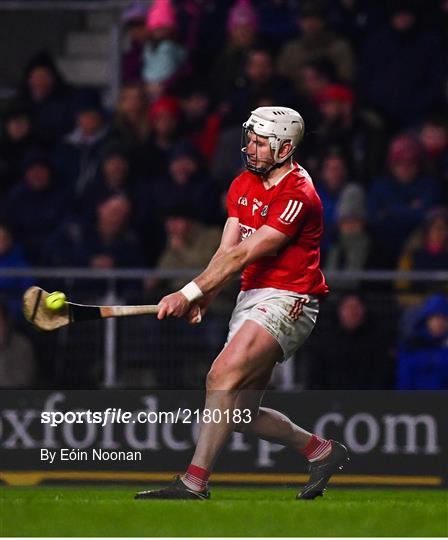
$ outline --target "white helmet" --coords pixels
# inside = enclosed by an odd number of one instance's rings
[[[242,152],[246,168],[257,174],[265,174],[274,167],[282,164],[293,154],[297,146],[303,138],[305,128],[303,119],[297,111],[287,107],[280,107],[270,106],[268,107],[260,107],[251,112],[251,115],[247,121],[243,123],[242,144]],[[249,132],[269,139],[271,148],[274,152],[272,166],[264,168],[251,165],[247,158],[247,151],[246,151]],[[279,158],[279,153],[284,142],[291,142],[292,147],[286,156]]]

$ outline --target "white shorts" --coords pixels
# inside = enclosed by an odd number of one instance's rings
[[[232,313],[226,344],[230,341],[246,320],[251,320],[262,326],[276,339],[283,351],[284,355],[283,361],[291,357],[304,343],[314,328],[319,310],[319,300],[313,296],[300,294],[295,292],[270,288],[245,290],[238,294],[236,305]]]

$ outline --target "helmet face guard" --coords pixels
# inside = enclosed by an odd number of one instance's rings
[[[243,127],[241,138],[241,151],[244,164],[246,169],[257,175],[264,175],[268,173],[276,164],[274,160],[271,151],[271,159],[269,160],[263,159],[258,156],[257,149],[254,157],[256,162],[252,162],[247,151],[248,145],[250,141],[250,134],[253,134],[258,140],[258,137],[266,139],[266,137],[262,137],[255,133],[252,128],[248,127]]]
[[[298,144],[303,137],[304,127],[304,123],[302,117],[295,110],[284,107],[260,107],[251,113],[250,117],[243,125],[241,141],[241,149],[244,165],[250,171],[258,175],[265,175],[274,168],[279,167],[292,156]],[[260,158],[256,154],[254,159],[250,159],[247,150],[250,139],[250,134],[260,137],[269,141],[271,152],[271,159]],[[287,154],[280,158],[279,154],[285,142],[291,144],[291,149]]]

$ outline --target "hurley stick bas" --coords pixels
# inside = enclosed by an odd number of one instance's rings
[[[47,307],[46,300],[51,294],[35,285],[26,290],[23,296],[23,312],[25,317],[32,325],[41,330],[50,331],[78,322],[102,319],[113,317],[121,317],[152,314],[157,314],[158,310],[158,305],[116,306],[98,306],[79,304],[67,302],[58,310],[52,310]]]

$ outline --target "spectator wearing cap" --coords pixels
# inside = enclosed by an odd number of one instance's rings
[[[390,144],[388,155],[388,170],[385,175],[376,179],[371,186],[368,196],[369,218],[372,228],[374,244],[373,251],[377,256],[376,264],[381,267],[392,268],[396,267],[399,255],[407,238],[423,221],[428,210],[438,202],[439,190],[436,182],[433,178],[425,176],[421,173],[422,159],[422,150],[420,145],[414,137],[407,135],[398,135]]]
[[[73,124],[73,100],[75,93],[64,80],[50,55],[45,52],[40,52],[33,57],[26,66],[19,94],[20,99],[24,102],[31,114],[34,131],[40,141],[50,144],[57,143],[63,135],[71,129]]]
[[[385,25],[370,35],[365,41],[359,63],[359,75],[358,79],[361,97],[364,105],[373,109],[379,114],[383,116],[392,132],[418,125],[428,113],[432,113],[443,107],[445,102],[444,87],[446,80],[446,64],[444,60],[442,43],[439,35],[432,31],[420,27],[418,6],[417,2],[399,0],[389,2],[389,20]],[[426,5],[422,3],[422,7],[426,10]]]
[[[337,221],[335,237],[328,252],[324,265],[327,270],[338,270],[357,271],[362,270],[367,266],[371,242],[367,229],[367,212],[365,198],[365,194],[363,188],[357,184],[351,183],[346,185],[342,192],[337,205],[336,212]],[[353,287],[358,285],[355,281],[351,280],[349,285]],[[347,282],[343,285],[347,287]]]
[[[7,200],[6,209],[6,217],[11,226],[12,233],[24,248],[25,255],[31,264],[38,265],[42,263],[42,251],[46,238],[63,220],[70,210],[70,206],[67,194],[67,190],[56,177],[46,154],[37,148],[26,155],[23,165],[23,178],[12,190]]]
[[[412,328],[401,344],[398,358],[397,389],[404,390],[448,390],[448,300],[446,296],[439,294],[430,297],[418,311]]]
[[[6,111],[2,120],[3,128],[0,140],[0,197],[4,200],[11,187],[19,180],[21,174],[22,162],[26,154],[30,149],[38,144],[37,137],[34,135],[30,116],[30,112],[23,104],[17,103],[13,103]]]
[[[309,156],[316,160],[319,155],[319,149],[334,146],[341,147],[346,155],[350,157],[354,175],[357,181],[368,183],[374,175],[379,174],[384,152],[384,133],[379,119],[367,114],[356,108],[355,95],[352,89],[345,85],[332,83],[328,85],[320,92],[314,96],[314,101],[317,105],[321,118],[313,135],[313,146],[308,145]]]
[[[257,13],[250,0],[237,0],[228,13],[226,29],[227,31],[227,37],[221,52],[214,64],[212,75],[213,85],[213,94],[217,96],[219,100],[225,100],[230,92],[243,74],[249,52],[257,45],[257,41],[259,28],[259,22]]]
[[[178,98],[171,96],[163,96],[151,104],[148,111],[148,117],[151,130],[147,143],[143,145],[135,158],[137,168],[142,173],[144,178],[149,182],[167,174],[168,168],[169,154],[178,140],[179,136],[181,121],[181,112]]]
[[[348,116],[355,102],[355,95],[351,88],[345,85],[333,83],[333,84],[324,85],[321,91],[315,92],[313,99],[317,105],[321,105],[323,110],[326,108],[335,108],[337,103],[340,105],[340,109],[344,117]]]
[[[125,35],[125,48],[122,55],[122,79],[125,84],[142,82],[143,54],[144,45],[147,38],[146,18],[147,14],[147,8],[140,0],[136,0],[129,7],[125,9],[122,15],[123,30]]]
[[[337,75],[340,80],[346,82],[351,82],[354,77],[355,66],[353,52],[349,42],[335,34],[328,28],[323,6],[316,2],[306,4],[302,7],[298,21],[301,36],[287,42],[281,50],[277,62],[277,68],[279,73],[293,81],[298,89],[300,85],[300,70],[308,62],[326,59],[333,64]]]
[[[300,71],[300,81],[298,90],[300,95],[304,96],[316,106],[318,105],[319,99],[328,86],[334,83],[336,78],[333,65],[327,60],[320,60],[305,63]]]
[[[320,120],[318,105],[318,99],[326,88],[334,82],[335,78],[334,68],[332,64],[326,60],[321,60],[305,63],[300,71],[300,76],[297,81],[299,85],[296,89],[298,98],[297,102],[298,104],[297,108],[301,113],[306,122],[308,135],[302,143],[302,155],[308,154],[308,147],[312,148],[315,146],[314,135]]]
[[[97,91],[85,90],[78,95],[76,103],[76,128],[65,137],[63,144],[55,150],[55,161],[59,169],[70,184],[74,193],[75,197],[81,197],[85,189],[94,179],[98,171],[101,151],[110,142],[113,135]]]
[[[144,47],[143,68],[142,75],[145,82],[148,98],[152,101],[162,96],[177,77],[179,77],[187,59],[187,51],[180,43],[176,42],[175,38],[178,27],[177,15],[171,0],[155,0],[148,11],[146,23],[149,38]]]

